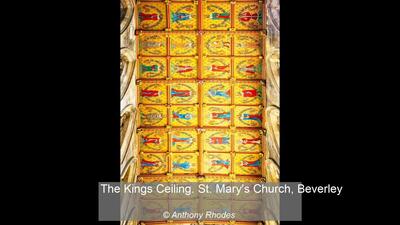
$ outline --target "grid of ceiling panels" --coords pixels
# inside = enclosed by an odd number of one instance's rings
[[[262,2],[256,1],[170,1],[166,2],[154,1],[143,1],[138,4],[137,20],[138,49],[138,97],[140,116],[138,135],[140,144],[140,172],[142,181],[197,181],[200,175],[204,175],[206,181],[219,181],[232,178],[247,181],[258,179],[262,176],[262,155],[265,150],[262,135],[262,130],[265,120],[262,112],[266,102],[264,68],[264,35],[261,31],[264,22]]]

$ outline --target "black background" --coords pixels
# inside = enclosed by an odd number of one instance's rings
[[[13,189],[22,196],[21,201],[13,202],[16,207],[9,207],[19,215],[22,208],[24,217],[32,221],[57,223],[67,221],[71,224],[119,224],[119,222],[97,222],[97,181],[119,181],[119,37],[119,1],[78,1],[17,3],[11,9],[18,9],[19,15],[25,15],[16,21],[15,11],[9,10],[14,16],[6,17],[3,21],[16,22],[8,25],[11,47],[4,64],[9,64],[12,72],[4,72],[13,80],[2,84],[13,88],[4,92],[3,96],[9,97],[9,117],[2,117],[10,122],[5,140],[12,148],[13,158],[4,155],[3,161],[12,164],[4,171],[10,171],[11,177],[16,178],[15,184],[22,182],[30,185],[14,185]],[[377,95],[377,86],[382,85],[376,74],[384,74],[383,67],[377,66],[376,47],[382,45],[376,27],[382,27],[381,23],[373,19],[372,12],[360,5],[352,6],[336,1],[281,1],[281,181],[300,181],[307,185],[344,185],[343,195],[303,195],[303,222],[282,222],[282,224],[331,224],[354,223],[365,219],[374,220],[380,218],[364,211],[360,214],[355,211],[368,208],[375,210],[371,195],[365,195],[367,183],[380,181],[373,166],[380,160],[371,153],[383,147],[383,142],[377,139],[387,135],[373,126],[384,120],[378,114],[384,103]]]

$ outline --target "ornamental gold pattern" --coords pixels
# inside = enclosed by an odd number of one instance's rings
[[[120,66],[121,88],[121,180],[131,182],[279,182],[279,109],[280,43],[279,0],[240,0],[232,1],[226,0],[200,1],[182,0],[121,0],[121,61]],[[221,222],[217,224],[261,224],[246,222]],[[198,224],[198,222],[184,222],[168,221],[168,224]],[[251,215],[251,206],[238,205],[238,210],[244,207]],[[145,224],[164,224],[159,222],[146,221]],[[280,224],[275,221],[265,221],[264,224]],[[137,224],[142,222],[130,221],[124,224]],[[203,225],[216,223],[204,221]],[[221,207],[216,203],[213,207]]]

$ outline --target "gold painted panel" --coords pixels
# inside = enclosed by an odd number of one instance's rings
[[[156,129],[152,130],[145,129],[141,132],[140,132],[139,136],[140,142],[139,140],[140,151],[149,152],[166,152],[168,149],[168,136],[165,130],[160,129]]]
[[[139,37],[139,54],[143,56],[166,56],[167,52],[167,42],[166,35],[164,34],[152,34],[148,33],[146,34],[140,34]]]
[[[140,126],[166,126],[167,124],[167,108],[164,106],[142,106],[140,110]]]
[[[202,62],[203,71],[202,69],[202,74],[203,78],[212,78],[223,79],[227,79],[231,77],[231,59],[228,57],[204,57]]]
[[[197,151],[198,149],[198,134],[196,130],[176,130],[171,132],[171,150],[175,152],[184,151]]]
[[[170,86],[170,103],[173,104],[191,104],[198,103],[198,83],[193,82],[189,83],[184,83],[178,82],[180,83],[172,83]]]
[[[172,159],[171,157],[172,163],[172,173],[177,174],[197,173],[198,173],[198,153],[172,153]]]
[[[206,130],[203,134],[204,151],[205,150],[211,152],[230,152],[231,150],[231,143],[232,143],[230,131],[228,130]]]
[[[236,175],[261,175],[262,167],[262,158],[260,154],[245,154],[237,153],[234,158],[234,171]]]
[[[228,30],[231,26],[231,4],[229,3],[215,3],[205,2],[205,4],[203,4],[203,29],[206,30]]]
[[[260,79],[262,74],[262,59],[261,59],[257,57],[237,57],[235,58],[234,59],[234,77],[238,79]]]
[[[203,44],[204,46],[203,51],[203,55],[212,56],[230,56],[231,52],[232,42],[230,34],[224,33],[223,33],[206,32],[203,36]]]
[[[235,115],[234,122],[236,127],[261,127],[263,119],[262,110],[260,107],[256,106],[236,106],[235,109]]]
[[[175,34],[170,34],[170,55],[173,56],[192,56],[197,55],[197,34],[195,33],[173,33]]]
[[[235,133],[235,151],[238,152],[261,152],[262,150],[262,135],[260,134],[260,130],[254,130],[238,129]]]
[[[175,3],[173,1],[170,5],[170,12],[171,10],[170,17],[171,29],[174,30],[196,30],[197,28],[197,5],[196,5],[192,3]]]
[[[138,23],[139,29],[148,30],[164,30],[166,27],[166,7],[165,3],[161,3],[153,2],[151,3],[139,3],[138,6]]]
[[[188,79],[197,78],[198,75],[197,66],[198,63],[196,58],[190,57],[172,57],[170,61],[170,69],[171,77],[174,78],[181,78]]]
[[[249,32],[247,33],[238,33],[234,35],[234,44],[235,42],[234,48],[234,52],[235,56],[257,56],[262,55],[262,48],[263,50],[261,35],[258,33],[253,32]]]
[[[197,126],[198,124],[198,108],[195,106],[172,106],[171,109],[171,125],[174,126]]]
[[[256,2],[236,2],[235,7],[235,28],[238,30],[258,30],[262,28],[263,15],[262,14],[262,6],[260,3]]]
[[[164,58],[149,57],[145,58],[146,57],[141,57],[139,60],[139,78],[152,79],[159,79],[166,78],[167,74],[166,63],[167,65],[166,59]]]
[[[167,102],[167,85],[163,83],[156,83],[150,82],[152,83],[143,83],[140,85],[139,92],[139,103],[146,104],[166,104]]]
[[[141,159],[140,160],[141,174],[163,174],[167,172],[168,170],[168,165],[166,155],[165,153],[141,153],[140,155]]]
[[[232,162],[230,153],[214,153],[208,152],[204,154],[203,164],[204,166],[204,171],[202,172],[209,174],[229,174],[231,169]]]
[[[261,83],[259,82],[238,82],[234,84],[235,95],[234,100],[235,104],[253,105],[257,105],[262,104],[263,92],[263,87]]]
[[[227,82],[204,82],[202,86],[203,102],[209,104],[230,104],[231,102],[231,84]]]
[[[208,105],[204,107],[203,108],[203,115],[202,119],[204,120],[204,126],[221,127],[227,127],[231,125],[232,116],[231,113],[231,107],[229,106],[214,106]]]

